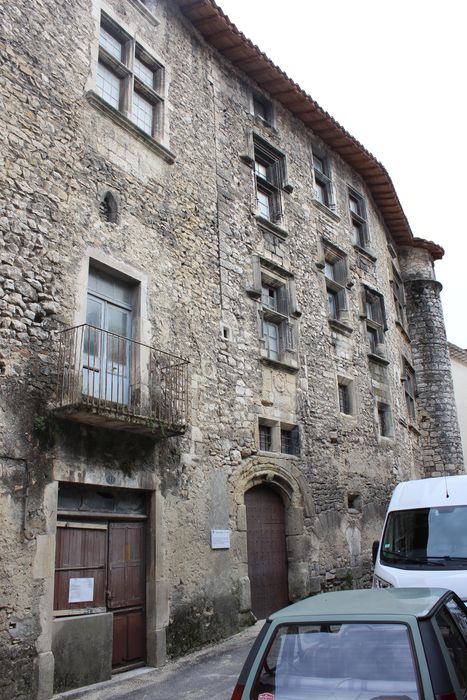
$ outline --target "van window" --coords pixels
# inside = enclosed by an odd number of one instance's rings
[[[407,568],[440,569],[467,569],[467,506],[448,506],[398,511],[392,511],[388,516],[381,548],[381,559],[385,564]]]

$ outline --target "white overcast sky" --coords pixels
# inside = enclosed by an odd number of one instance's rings
[[[443,286],[442,297],[448,340],[467,349],[467,330],[465,306],[467,299],[467,220],[466,216],[467,130],[467,4],[466,0],[334,0],[217,0],[218,4],[240,30],[371,152],[388,170],[415,236],[435,241],[445,249],[445,257],[435,265],[436,276]]]

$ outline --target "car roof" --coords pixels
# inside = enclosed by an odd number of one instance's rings
[[[411,615],[419,618],[426,617],[447,591],[441,588],[387,588],[383,589],[363,589],[342,591],[318,594],[291,605],[272,614],[268,619],[275,620],[296,617],[317,616],[356,615]]]
[[[462,505],[467,505],[467,475],[456,475],[447,477],[438,477],[402,482],[397,485],[391,498],[388,511],[435,507],[452,507]]]

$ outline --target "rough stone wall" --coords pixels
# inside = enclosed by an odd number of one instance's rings
[[[275,130],[267,127],[250,114],[252,85],[208,48],[171,2],[156,3],[157,27],[131,1],[113,0],[104,8],[166,66],[166,145],[175,156],[173,165],[89,101],[97,52],[98,2],[45,0],[37,7],[19,0],[5,9],[2,78],[2,183],[0,295],[2,517],[2,559],[9,563],[0,576],[7,604],[1,615],[1,659],[9,670],[0,680],[5,697],[48,697],[52,669],[51,632],[56,485],[58,481],[105,485],[109,474],[116,486],[157,491],[155,590],[157,619],[168,625],[168,652],[176,654],[230,633],[250,619],[250,608],[244,491],[256,483],[268,483],[282,493],[286,507],[290,597],[296,599],[320,590],[369,584],[371,543],[378,536],[390,492],[397,481],[421,475],[420,435],[409,427],[401,380],[402,356],[415,360],[406,334],[397,325],[390,281],[392,258],[384,225],[362,181],[350,168],[277,105]],[[87,266],[94,254],[134,270],[148,282],[143,303],[149,344],[190,359],[189,428],[185,436],[155,443],[121,433],[69,424],[52,417],[49,408],[54,399],[59,331],[84,321]],[[298,343],[286,366],[266,364],[259,326],[259,303],[253,294],[257,256],[294,283],[298,312],[292,319]],[[244,160],[252,130],[286,155],[291,192],[282,192],[285,236],[261,228],[253,211],[253,173]],[[347,258],[349,310],[344,329],[328,323],[322,257],[323,239],[339,248]],[[385,363],[369,358],[361,297],[362,284],[382,293],[386,302]],[[300,455],[296,456],[258,450],[258,419],[300,427]],[[366,199],[372,256],[362,253],[352,243],[347,193],[350,184]],[[312,148],[329,157],[336,198],[334,213],[314,201],[311,161]],[[353,380],[354,408],[352,417],[338,413],[337,375]],[[392,405],[392,436],[380,437],[375,406],[379,396]],[[103,222],[98,207],[105,191],[113,192],[118,204],[118,223]],[[211,551],[209,535],[212,528],[231,529],[231,550]]]

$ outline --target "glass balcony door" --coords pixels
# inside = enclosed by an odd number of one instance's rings
[[[114,403],[123,404],[129,404],[130,378],[130,343],[127,339],[131,337],[131,308],[122,302],[101,296],[94,291],[88,291],[86,325],[84,331],[83,354],[83,393],[89,396]],[[108,283],[105,290],[109,291]]]

